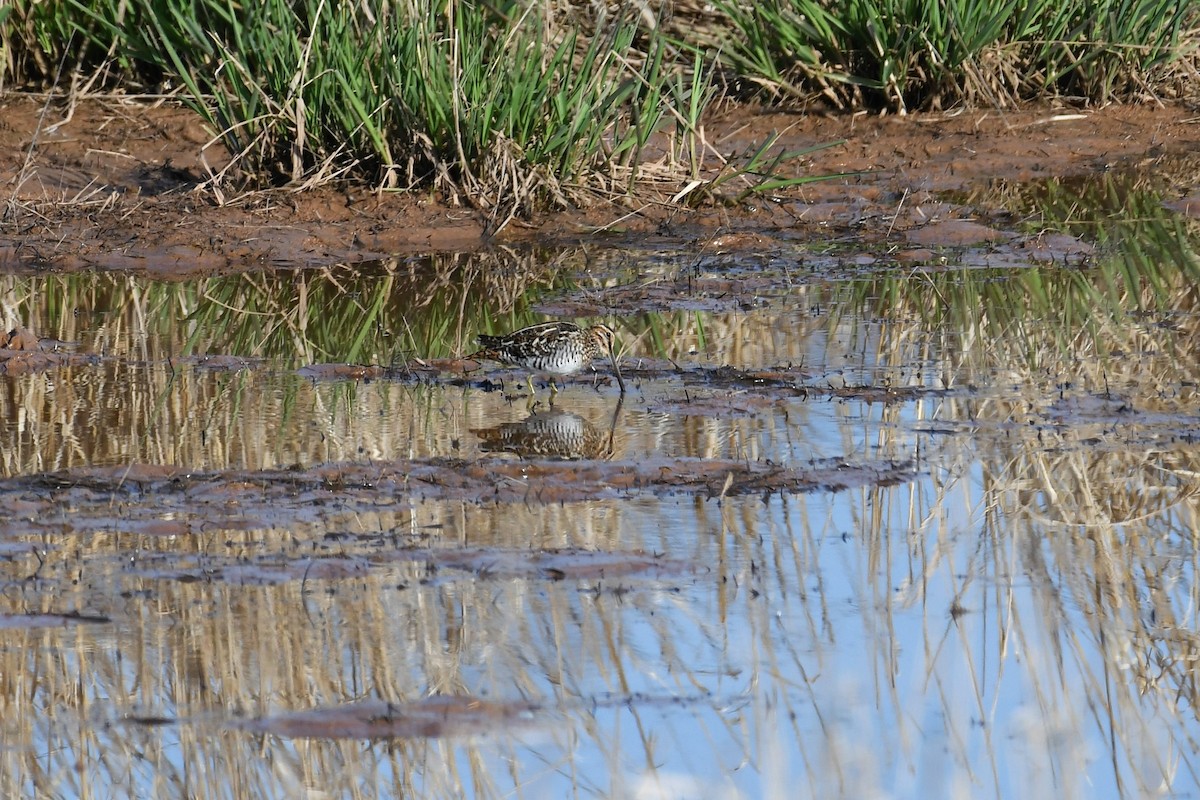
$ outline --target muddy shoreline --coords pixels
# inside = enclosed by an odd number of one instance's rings
[[[796,175],[851,174],[807,185],[738,207],[714,206],[691,210],[653,199],[601,203],[513,224],[491,237],[483,214],[469,208],[448,206],[424,194],[378,194],[363,186],[332,186],[297,192],[283,190],[224,199],[195,188],[224,155],[203,145],[211,138],[187,109],[98,99],[81,101],[64,123],[66,109],[53,103],[42,121],[43,99],[10,94],[0,105],[0,180],[8,189],[0,269],[20,273],[90,269],[127,271],[167,279],[254,269],[311,267],[441,251],[471,251],[496,243],[533,242],[549,244],[637,241],[660,235],[692,239],[709,250],[745,246],[756,236],[822,237],[846,235],[892,241],[916,248],[987,241],[986,209],[946,201],[944,193],[982,187],[997,181],[1023,182],[1118,170],[1148,170],[1165,160],[1191,162],[1200,151],[1200,115],[1183,105],[1112,106],[1096,109],[1042,106],[1012,111],[985,110],[889,117],[865,115],[797,115],[751,109],[731,110],[709,122],[708,136],[721,150],[735,154],[781,130],[780,146],[792,150],[839,141],[844,143],[816,151],[795,165]],[[1173,191],[1185,212],[1200,215],[1200,190],[1185,180]],[[1185,176],[1196,171],[1176,165],[1170,172]]]

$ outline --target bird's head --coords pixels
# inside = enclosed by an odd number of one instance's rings
[[[622,396],[626,393],[625,385],[618,366],[615,352],[616,334],[614,330],[607,325],[600,324],[590,327],[589,333],[601,350],[609,355]]]
[[[607,325],[599,324],[592,326],[588,331],[601,350],[611,356],[615,355],[616,334],[614,330]]]

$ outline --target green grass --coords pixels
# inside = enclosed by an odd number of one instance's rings
[[[961,103],[1003,105],[1054,94],[1076,95],[1097,103],[1124,97],[1150,86],[1153,73],[1179,57],[1197,52],[1195,33],[1187,34],[1187,26],[1200,23],[1200,16],[1191,0],[769,0],[752,4],[716,0],[734,26],[723,55],[736,73],[774,97],[799,98],[820,94],[841,107],[882,106],[900,111]]]
[[[306,186],[346,178],[384,189],[428,189],[486,212],[495,228],[543,209],[643,193],[657,201],[694,204],[751,198],[813,177],[782,176],[784,163],[800,154],[780,153],[771,140],[741,156],[715,152],[704,136],[704,116],[726,86],[755,85],[786,103],[820,93],[838,106],[903,110],[961,103],[1005,104],[1050,94],[1070,94],[1100,102],[1153,88],[1174,61],[1196,55],[1198,17],[1189,0],[771,0],[751,4],[719,0],[728,27],[715,36],[698,28],[671,40],[636,14],[616,15],[603,25],[580,28],[549,4],[411,0],[338,3],[327,0],[61,0],[53,3],[18,0],[0,7],[3,83],[75,91],[86,85],[137,93],[169,93],[199,113],[230,158],[211,152],[208,162],[222,165],[206,183],[220,201],[247,189]],[[700,45],[723,40],[721,49]]]
[[[584,39],[577,30],[556,27],[533,6],[503,14],[486,4],[411,0],[398,3],[332,3],[325,0],[272,0],[244,5],[220,0],[191,0],[86,2],[66,0],[53,16],[26,5],[22,23],[31,27],[23,51],[31,53],[60,40],[68,29],[80,43],[79,61],[115,52],[129,74],[183,87],[180,98],[204,118],[234,159],[211,182],[212,187],[291,185],[349,175],[385,188],[429,187],[487,211],[498,228],[518,214],[581,202],[586,192],[626,190],[645,178],[644,151],[652,137],[661,137],[679,175],[695,174],[702,167],[697,125],[713,93],[705,70],[690,58],[678,65],[663,39],[638,40],[635,24],[620,20]]]

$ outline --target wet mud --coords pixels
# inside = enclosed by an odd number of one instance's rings
[[[199,533],[206,529],[239,529],[283,526],[319,517],[326,506],[340,514],[357,509],[378,509],[382,504],[404,508],[419,500],[464,500],[476,503],[538,505],[648,495],[697,494],[708,497],[811,491],[836,491],[868,485],[892,485],[914,478],[917,467],[909,462],[856,463],[839,461],[792,466],[713,459],[662,458],[642,461],[476,460],[437,459],[371,464],[340,463],[306,469],[200,473],[179,468],[136,465],[119,468],[82,469],[0,480],[0,495],[12,498],[9,521],[0,523],[0,532],[18,536],[38,531],[62,533],[102,530],[165,536]],[[538,460],[544,456],[512,444],[507,451]]]
[[[443,206],[429,199],[345,187],[227,197],[195,190],[226,158],[217,148],[200,149],[211,137],[189,110],[171,106],[86,100],[68,108],[60,102],[9,94],[0,109],[0,182],[10,187],[0,264],[7,272],[94,269],[131,271],[167,279],[249,269],[315,267],[442,250],[464,252],[501,242],[576,243],[697,239],[716,251],[746,252],[779,236],[820,236],[832,231],[876,239],[899,239],[917,247],[987,242],[1005,238],[986,218],[987,209],[945,202],[944,194],[998,181],[1025,182],[1116,170],[1153,168],[1155,163],[1193,158],[1200,146],[1193,113],[1183,106],[1110,106],[1094,110],[1042,107],[1011,111],[986,110],[894,117],[780,113],[739,109],[708,123],[708,132],[732,151],[750,148],[777,131],[781,149],[796,150],[837,141],[794,167],[798,174],[847,176],[809,184],[746,206],[684,209],[667,204],[599,202],[585,209],[511,226],[497,238],[489,235],[487,220],[469,209]],[[1184,182],[1177,201],[1188,209],[1189,186]]]
[[[269,733],[288,738],[346,738],[351,739],[408,738],[437,738],[485,733],[514,726],[532,726],[537,718],[544,717],[545,709],[530,703],[499,703],[468,697],[434,697],[419,703],[398,704],[384,703],[363,703],[349,706],[275,715],[238,723],[234,726],[254,733]]]

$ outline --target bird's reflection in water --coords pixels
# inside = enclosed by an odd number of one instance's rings
[[[619,401],[607,430],[586,420],[578,414],[553,408],[533,412],[525,420],[503,423],[494,427],[471,430],[483,441],[482,450],[486,452],[508,452],[526,458],[590,459],[599,461],[613,456],[615,428],[621,409]]]

